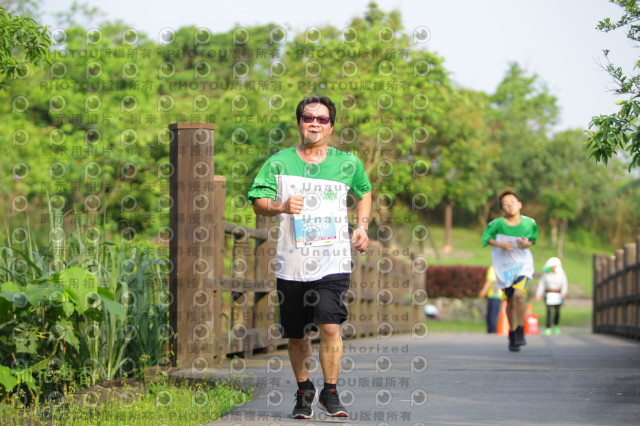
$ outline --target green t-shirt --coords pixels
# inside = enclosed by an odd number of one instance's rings
[[[488,224],[483,234],[483,248],[488,244],[488,239],[493,239],[498,242],[513,241],[515,248],[512,252],[506,252],[498,247],[492,246],[492,260],[498,284],[502,288],[509,287],[515,278],[525,276],[532,280],[534,271],[533,258],[530,249],[522,249],[518,247],[516,240],[523,236],[531,241],[535,244],[537,240],[538,230],[535,220],[529,217],[521,215],[521,220],[519,224],[515,226],[508,225],[503,217],[497,218]]]
[[[269,158],[258,173],[248,194],[248,198],[252,203],[259,198],[266,198],[277,201],[285,201],[295,195],[303,195],[305,199],[302,212],[298,215],[286,214],[279,214],[279,231],[277,246],[275,273],[278,278],[299,281],[313,281],[331,274],[351,272],[351,250],[347,216],[348,192],[352,191],[360,200],[365,193],[371,192],[371,185],[360,160],[354,155],[329,147],[326,159],[319,164],[307,164],[300,157],[295,148],[286,149]]]

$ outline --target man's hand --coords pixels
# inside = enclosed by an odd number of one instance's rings
[[[519,248],[522,249],[530,248],[533,244],[530,240],[523,236],[522,236],[516,240]]]
[[[354,245],[355,249],[361,252],[365,252],[367,250],[369,243],[369,238],[367,232],[364,228],[358,227],[354,230],[351,241]]]
[[[500,247],[503,251],[507,252],[511,252],[515,250],[515,244],[511,241],[505,241],[501,243],[497,243],[499,244],[498,247]]]
[[[291,197],[286,201],[284,202],[282,207],[283,209],[283,213],[293,214],[297,214],[301,212],[303,208],[304,200],[304,196],[296,195]]]

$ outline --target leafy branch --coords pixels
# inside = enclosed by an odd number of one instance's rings
[[[626,153],[630,158],[629,171],[636,167],[640,167],[640,133],[638,129],[640,110],[640,73],[637,72],[640,67],[640,59],[634,66],[635,74],[627,75],[624,71],[609,60],[609,50],[603,50],[607,64],[604,68],[612,78],[616,86],[614,93],[624,95],[631,95],[631,99],[618,102],[621,107],[619,111],[613,114],[593,117],[587,131],[588,139],[586,143],[587,147],[590,151],[590,157],[595,158],[596,162],[602,162],[606,165],[613,156],[619,153]],[[637,0],[610,0],[625,10],[620,20],[613,21],[609,17],[598,22],[597,29],[606,33],[620,28],[627,27],[627,38],[635,43],[640,42],[640,5]]]
[[[40,66],[45,63],[50,64],[49,52],[52,42],[46,27],[42,26],[30,17],[13,15],[7,12],[5,8],[0,7],[0,89],[5,88],[8,78],[21,77],[26,77],[30,71],[28,63]]]

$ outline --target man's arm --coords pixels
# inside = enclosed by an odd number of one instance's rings
[[[254,200],[253,207],[254,212],[258,215],[269,216],[275,216],[283,213],[294,214],[301,213],[303,206],[304,196],[293,196],[286,201],[283,202],[279,201],[275,201],[268,198],[258,198]]]
[[[355,249],[361,252],[365,252],[369,243],[369,238],[367,233],[369,222],[372,201],[371,198],[371,192],[363,194],[362,199],[358,199],[356,203],[357,226],[352,235],[352,240]]]

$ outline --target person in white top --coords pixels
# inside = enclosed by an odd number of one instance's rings
[[[562,264],[560,259],[556,257],[551,257],[545,264],[543,269],[544,273],[540,279],[536,293],[536,300],[540,301],[544,295],[547,308],[547,314],[545,335],[550,335],[551,331],[552,311],[553,311],[554,334],[560,334],[559,322],[560,308],[568,290],[568,282],[566,274],[562,268]]]

